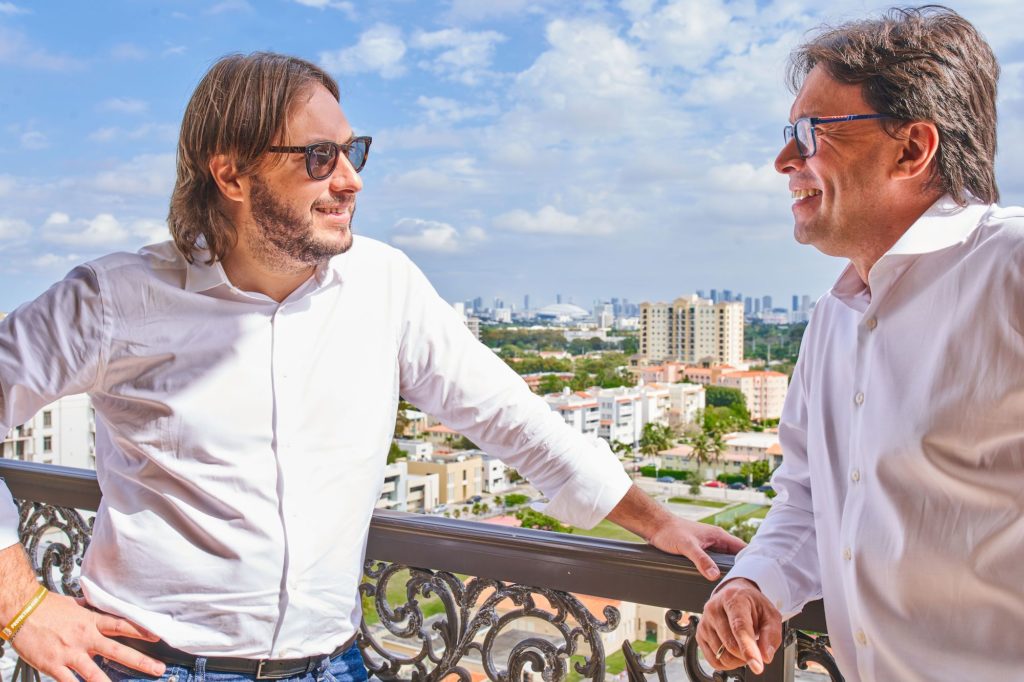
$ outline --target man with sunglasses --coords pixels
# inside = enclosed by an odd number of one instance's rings
[[[409,259],[395,249],[352,233],[352,222],[372,139],[355,134],[339,106],[338,84],[318,67],[296,58],[262,53],[224,58],[202,79],[183,116],[169,220],[173,241],[88,263],[0,323],[0,433],[23,421],[61,394],[89,392],[97,413],[97,474],[103,497],[81,573],[85,604],[40,590],[17,537],[18,514],[0,482],[0,571],[0,632],[26,660],[60,682],[73,682],[75,673],[93,682],[162,675],[165,680],[313,679],[352,682],[367,679],[359,649],[353,643],[360,620],[359,585],[370,518],[382,483],[400,393],[526,474],[551,499],[546,512],[576,526],[590,527],[606,516],[665,551],[687,555],[708,579],[719,572],[705,549],[734,553],[744,544],[716,527],[679,520],[632,485],[610,449],[577,435],[490,350],[478,343]]]
[[[796,240],[851,261],[832,289],[819,302],[805,334],[779,430],[785,460],[772,479],[779,496],[763,525],[707,605],[696,635],[706,658],[719,670],[747,665],[757,672],[780,653],[782,620],[798,613],[807,602],[823,597],[832,651],[846,681],[879,681],[1021,679],[1024,663],[1020,631],[1024,616],[1024,521],[1024,208],[998,208],[994,169],[998,65],[990,48],[970,23],[949,9],[892,10],[877,20],[859,21],[827,30],[793,53],[790,75],[796,96],[775,168],[790,179]]]

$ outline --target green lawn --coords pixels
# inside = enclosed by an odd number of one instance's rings
[[[618,526],[607,520],[602,520],[599,524],[592,529],[586,530],[575,528],[573,533],[577,535],[627,541],[640,543],[644,542],[642,538]]]
[[[738,524],[750,518],[764,518],[768,511],[769,506],[750,503],[740,504],[729,509],[709,516],[701,519],[702,522],[714,525],[725,524]]]
[[[729,506],[734,503],[720,501],[683,497],[673,497],[668,500],[668,503],[687,504],[712,508],[724,508]]]
[[[400,571],[389,581],[387,593],[387,601],[392,609],[407,603],[406,587],[409,577],[409,571]],[[419,593],[417,600],[425,618],[444,612],[444,605],[438,597],[425,598]],[[380,622],[373,600],[363,597],[363,606],[366,623],[371,625]]]
[[[605,661],[605,671],[607,675],[614,675],[622,672],[625,668],[625,663],[624,654],[620,648],[613,653],[607,655]],[[574,665],[578,662],[583,663],[585,657],[581,656],[572,656],[569,661],[567,674],[564,679],[567,682],[578,682],[583,679],[581,675],[575,672]],[[640,640],[632,641],[632,645],[635,651],[640,654],[646,654],[657,650],[659,644]]]

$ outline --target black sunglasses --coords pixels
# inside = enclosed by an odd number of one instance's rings
[[[328,178],[335,170],[342,152],[357,173],[361,171],[365,165],[372,140],[370,136],[354,137],[350,142],[341,145],[331,141],[318,142],[305,146],[270,146],[267,151],[278,153],[303,153],[305,157],[307,174],[314,180],[322,180]]]

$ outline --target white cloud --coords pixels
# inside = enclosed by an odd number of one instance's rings
[[[532,214],[525,210],[519,209],[502,214],[494,218],[494,225],[499,229],[518,232],[553,234],[582,234],[579,217],[567,214],[549,205],[540,209],[536,214]]]
[[[327,8],[336,9],[342,11],[351,19],[355,18],[356,14],[355,7],[352,2],[335,0],[293,0],[298,4],[322,10]]]
[[[137,156],[126,162],[122,163],[110,170],[99,173],[90,184],[94,189],[124,195],[142,195],[167,197],[173,187],[175,176],[175,154],[145,154]]]
[[[23,149],[34,150],[45,149],[50,145],[46,135],[38,131],[28,131],[20,135],[20,143]]]
[[[425,96],[421,95],[417,99],[416,103],[423,109],[429,121],[433,123],[448,124],[458,123],[465,120],[498,115],[499,111],[498,107],[493,104],[485,106],[469,106],[462,102],[450,98]]]
[[[525,14],[535,14],[543,11],[545,5],[557,5],[560,0],[488,0],[484,2],[477,0],[452,0],[448,13],[448,19],[455,22],[475,22],[512,16],[521,16]]]
[[[469,227],[462,236],[457,229],[448,223],[410,218],[404,218],[394,224],[391,242],[397,246],[412,250],[442,253],[453,253],[461,251],[471,242],[479,242],[486,238],[485,232],[479,227]]]
[[[0,196],[5,196],[13,192],[16,184],[15,178],[8,174],[0,174]]]
[[[168,234],[166,223],[152,219],[141,219],[125,224],[110,213],[101,213],[90,219],[72,219],[68,214],[61,212],[54,212],[47,219],[42,228],[42,236],[46,241],[67,246],[92,247],[109,247],[131,243],[159,241],[167,238]]]
[[[744,162],[713,167],[708,173],[708,177],[711,187],[728,195],[740,189],[745,193],[755,192],[780,197],[787,197],[787,179],[775,170],[773,162],[769,162],[757,167],[752,164]]]
[[[20,219],[6,218],[0,218],[0,241],[20,239],[28,237],[32,231],[31,226],[25,221]]]
[[[629,34],[643,43],[646,49],[652,53],[652,62],[661,65],[676,65],[692,71],[697,70],[716,56],[725,44],[742,39],[736,34],[740,27],[732,23],[732,13],[737,7],[726,8],[721,0],[673,0],[652,13],[638,19],[630,29]]]
[[[184,54],[188,48],[183,45],[171,45],[166,48],[161,52],[161,56],[167,56]]]
[[[210,15],[214,15],[231,12],[252,12],[254,7],[246,0],[222,0],[222,1],[210,7],[204,11],[204,14]]]
[[[153,141],[172,143],[176,141],[179,131],[178,126],[167,124],[156,124],[149,123],[130,129],[113,126],[98,129],[89,134],[88,139],[98,142],[114,142],[126,139],[133,140],[147,139]]]
[[[46,253],[31,260],[31,264],[35,267],[41,269],[48,269],[57,266],[65,267],[72,264],[80,262],[81,258],[78,254],[62,254]]]
[[[0,14],[8,15],[25,14],[29,13],[29,10],[17,6],[10,2],[0,2]]]
[[[319,57],[321,65],[330,72],[349,74],[368,72],[377,72],[384,78],[394,78],[403,74],[405,69],[401,62],[407,50],[399,28],[385,24],[377,24],[362,33],[356,45],[334,51],[325,51],[320,53]]]
[[[455,28],[429,32],[416,32],[410,44],[420,50],[436,52],[430,59],[420,61],[419,65],[437,75],[469,85],[475,85],[490,74],[489,69],[493,60],[496,45],[506,40],[505,36],[495,31],[470,32]]]
[[[54,54],[32,43],[19,32],[0,26],[0,64],[8,64],[23,68],[54,71],[72,71],[80,69],[83,65],[80,61],[64,56]]]
[[[114,46],[111,50],[111,56],[116,59],[125,60],[140,60],[145,59],[148,55],[148,51],[133,43],[122,43]]]
[[[123,97],[114,97],[106,100],[99,104],[99,110],[104,111],[132,114],[144,113],[148,108],[148,104],[144,101],[138,99]]]

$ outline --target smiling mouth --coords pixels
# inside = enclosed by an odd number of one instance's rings
[[[791,191],[791,198],[795,201],[799,201],[823,194],[821,190],[811,188],[813,189],[799,189]]]

